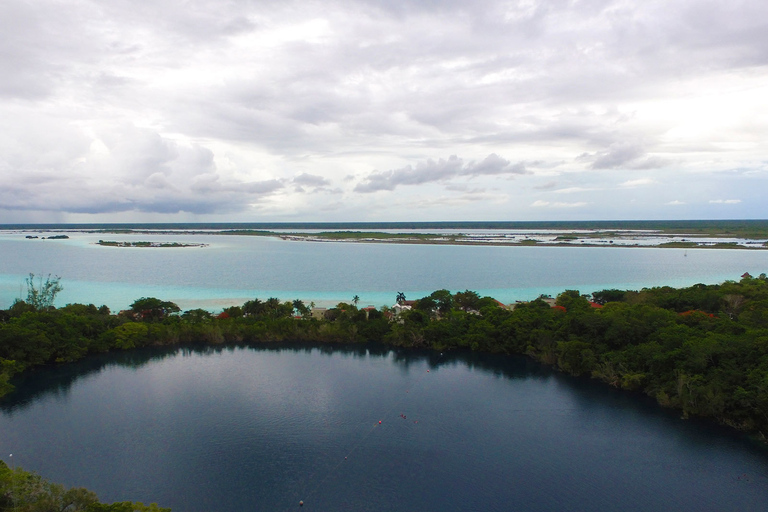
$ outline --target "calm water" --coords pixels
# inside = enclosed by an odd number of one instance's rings
[[[156,501],[179,512],[223,512],[296,510],[299,499],[306,501],[303,510],[430,511],[768,511],[768,452],[744,439],[712,426],[682,420],[646,401],[590,382],[555,374],[523,358],[390,351],[372,346],[329,350],[308,346],[208,351],[135,352],[92,358],[80,363],[31,374],[0,410],[0,451],[14,454],[14,462],[58,482],[94,489],[102,499]]]
[[[0,308],[7,308],[16,298],[25,297],[24,279],[29,273],[61,275],[64,290],[56,304],[75,302],[105,304],[114,310],[124,309],[138,297],[153,296],[178,303],[182,309],[201,307],[214,310],[255,298],[277,297],[286,300],[299,299],[327,306],[359,296],[362,305],[392,305],[397,291],[404,291],[408,298],[417,298],[443,288],[453,291],[474,290],[506,302],[532,299],[543,293],[554,295],[566,289],[578,289],[585,293],[607,288],[637,289],[647,286],[688,286],[699,282],[710,284],[738,278],[746,270],[755,276],[768,270],[768,251],[724,250],[685,250],[640,248],[494,247],[339,243],[289,242],[274,238],[203,235],[102,235],[73,233],[70,240],[26,240],[22,234],[0,234]],[[94,244],[100,238],[125,241],[172,241],[210,244],[205,248],[154,249],[102,247]]]

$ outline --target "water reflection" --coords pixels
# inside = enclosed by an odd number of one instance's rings
[[[768,510],[767,455],[743,439],[659,409],[652,401],[608,388],[593,381],[568,377],[522,357],[470,353],[405,350],[376,344],[326,345],[307,343],[275,343],[251,347],[197,345],[94,356],[78,363],[31,373],[19,381],[19,391],[3,404],[0,416],[0,448],[25,456],[23,464],[55,481],[92,488],[107,500],[150,500],[183,511],[286,510],[303,498],[316,510],[422,511],[509,510],[512,502],[521,510],[696,510]]]
[[[156,347],[104,354],[91,355],[78,362],[52,366],[28,371],[14,378],[13,383],[16,388],[14,392],[0,400],[0,412],[12,413],[23,409],[40,400],[50,397],[63,400],[77,382],[97,375],[107,368],[119,367],[137,369],[145,366],[151,362],[161,361],[175,356],[204,355],[219,354],[245,348],[254,351],[277,353],[286,352],[309,354],[314,353],[327,357],[337,357],[357,359],[390,359],[403,373],[407,373],[412,366],[426,363],[430,369],[437,370],[442,367],[454,367],[458,365],[507,379],[550,378],[553,374],[552,370],[526,357],[476,353],[469,351],[456,351],[438,352],[430,350],[395,348],[378,343],[342,344],[302,342],[282,342],[253,345],[234,344],[208,345],[195,344],[176,347]]]

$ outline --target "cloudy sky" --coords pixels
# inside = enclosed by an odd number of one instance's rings
[[[1,0],[0,5],[0,222],[527,220],[739,218],[768,218],[768,3],[764,0],[473,0],[325,0],[321,2],[281,0]]]

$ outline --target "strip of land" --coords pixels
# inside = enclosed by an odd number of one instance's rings
[[[363,223],[278,223],[202,224],[40,225],[0,225],[0,230],[15,231],[34,239],[31,233],[74,232],[164,236],[193,235],[250,236],[276,237],[289,241],[461,245],[598,247],[652,247],[686,249],[710,248],[717,249],[768,249],[768,220],[718,220],[714,221],[583,221],[561,222],[435,222]],[[153,247],[156,242],[107,242],[103,244],[125,247]],[[160,247],[190,246],[195,244],[159,243]]]
[[[98,240],[97,245],[112,247],[152,248],[174,248],[197,247],[205,247],[209,244],[199,243],[160,242],[138,241],[114,241]]]

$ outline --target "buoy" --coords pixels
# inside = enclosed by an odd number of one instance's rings
[[[302,501],[300,501],[299,504],[300,507],[303,507],[304,502]]]
[[[430,372],[430,370],[427,370],[427,372]]]
[[[380,420],[379,423],[380,424],[383,422]]]

